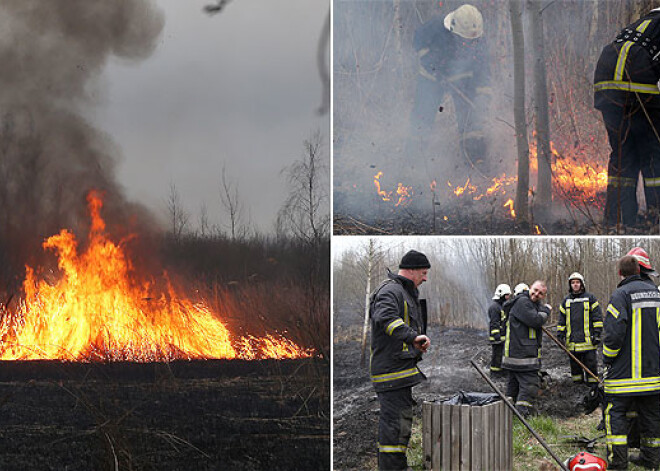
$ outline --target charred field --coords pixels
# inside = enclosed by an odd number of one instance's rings
[[[379,405],[368,376],[368,366],[360,367],[360,339],[344,339],[334,344],[334,461],[333,470],[353,470],[376,469],[376,455]],[[493,392],[468,361],[473,358],[482,369],[487,370],[490,360],[490,348],[485,330],[443,327],[430,328],[431,349],[419,366],[429,379],[412,390],[416,401],[415,416],[420,418],[423,401],[435,401],[447,398],[461,391]],[[582,416],[582,398],[588,389],[584,386],[571,383],[568,359],[553,342],[544,337],[542,353],[543,365],[542,370],[549,374],[548,387],[542,390],[537,405],[540,413],[559,419]],[[504,392],[506,388],[506,378],[495,378],[496,385]]]
[[[329,389],[324,379],[330,377],[327,363],[317,359],[298,360],[218,360],[174,361],[170,363],[82,363],[51,361],[2,361],[0,367],[0,470],[81,470],[127,469],[140,470],[173,469],[181,470],[260,469],[326,469],[330,467],[329,432]]]

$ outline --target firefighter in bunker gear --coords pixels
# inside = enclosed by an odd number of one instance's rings
[[[492,298],[493,301],[488,309],[489,325],[489,339],[492,349],[492,353],[490,369],[491,374],[498,374],[502,372],[501,364],[504,345],[504,341],[506,330],[506,316],[502,307],[505,301],[509,299],[511,292],[510,286],[506,284],[500,284],[497,287]]]
[[[638,204],[636,197],[636,189],[640,170],[643,178],[646,204],[650,214],[660,211],[660,144],[658,132],[660,128],[660,93],[658,86],[660,75],[660,9],[655,9],[622,30],[614,41],[603,48],[596,67],[594,81],[594,105],[601,112],[608,135],[611,151],[608,167],[608,177],[604,223],[610,226],[618,224],[633,225],[637,222]]]
[[[636,411],[640,437],[640,456],[636,461],[644,467],[657,467],[660,462],[660,345],[659,332],[660,293],[645,271],[640,270],[640,264],[635,256],[629,254],[620,259],[618,265],[621,281],[612,295],[605,314],[603,334],[603,358],[605,365],[604,384],[607,404],[605,412],[606,437],[608,452],[609,469],[627,469],[630,419],[627,413]],[[653,270],[648,262],[649,270]]]
[[[370,313],[372,334],[370,370],[372,383],[377,394],[380,405],[378,444],[378,456],[379,470],[407,470],[406,450],[411,433],[413,410],[412,388],[426,378],[417,366],[430,343],[426,333],[427,314],[425,300],[419,300],[418,287],[425,281],[430,264],[426,256],[422,253],[412,250],[405,254],[401,261],[398,274],[388,273],[388,279],[381,284],[372,295],[370,301]]]
[[[557,330],[557,336],[575,356],[580,361],[596,375],[598,375],[598,370],[596,350],[601,341],[601,333],[603,325],[600,305],[594,295],[587,292],[583,276],[576,272],[569,276],[568,282],[569,286],[569,293],[562,302],[559,308],[559,320]],[[571,358],[570,362],[571,374],[573,382],[583,382],[586,377],[586,382],[597,388],[598,381],[585,373],[578,363]]]
[[[533,410],[535,398],[538,394],[539,384],[539,371],[541,367],[540,351],[542,339],[542,332],[541,328],[546,321],[550,312],[550,307],[542,303],[548,289],[543,281],[536,281],[528,291],[523,291],[519,294],[505,303],[504,308],[508,314],[502,367],[509,371],[509,380],[507,388],[507,395],[513,399],[516,407],[523,416],[528,416]]]
[[[444,17],[438,16],[431,19],[419,27],[414,34],[413,47],[418,56],[419,64],[415,98],[410,120],[410,130],[405,152],[407,157],[425,153],[427,140],[432,133],[434,123],[444,97],[451,95],[454,107],[461,151],[471,164],[483,164],[486,157],[486,142],[484,129],[486,124],[487,110],[492,92],[490,85],[489,57],[486,44],[482,37],[483,33],[483,19],[478,9],[471,5],[466,4]]]

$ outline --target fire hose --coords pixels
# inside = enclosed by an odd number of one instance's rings
[[[531,426],[511,402],[499,389],[479,366],[471,358],[470,362],[472,365],[489,385],[504,402],[507,407],[512,410],[512,411],[542,446],[558,464],[561,469],[565,471],[570,471],[561,460],[551,449],[547,443],[543,439]]]
[[[549,331],[546,327],[542,326],[541,328],[546,335],[563,350],[568,354],[570,358],[576,362],[586,373],[597,381],[599,385],[603,385],[602,381],[585,365],[581,361],[576,358],[574,354],[567,349],[565,345],[561,342],[552,334]]]

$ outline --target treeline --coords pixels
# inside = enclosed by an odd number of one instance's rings
[[[496,286],[501,283],[508,283],[512,288],[519,283],[530,284],[539,278],[547,282],[548,288],[547,300],[553,307],[552,319],[556,321],[558,305],[568,291],[568,276],[577,270],[585,277],[587,290],[593,293],[604,307],[620,279],[616,271],[616,261],[632,248],[639,245],[646,249],[654,266],[660,266],[660,241],[656,239],[610,238],[477,238],[409,239],[404,242],[380,238],[376,239],[361,239],[345,251],[334,255],[334,308],[335,336],[340,339],[342,335],[354,336],[361,330],[364,314],[367,266],[370,260],[374,268],[371,281],[372,291],[385,277],[388,266],[395,273],[402,254],[412,248],[426,252],[432,265],[428,282],[421,286],[421,293],[429,302],[429,323],[448,326],[462,326],[482,328],[486,327],[486,311]],[[377,249],[369,254],[369,241],[375,242]]]

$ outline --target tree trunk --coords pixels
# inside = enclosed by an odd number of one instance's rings
[[[550,219],[552,207],[552,155],[550,147],[550,137],[548,103],[547,82],[545,62],[542,9],[541,0],[529,0],[528,5],[530,13],[530,22],[533,54],[534,60],[534,87],[537,147],[538,176],[537,197],[535,207],[535,213],[541,221],[545,222]]]
[[[362,333],[360,366],[364,367],[365,364],[367,336],[369,325],[369,309],[370,305],[371,283],[375,253],[375,239],[369,239],[367,259],[367,267],[366,276],[367,280],[365,292],[364,317]]]
[[[518,177],[515,203],[516,219],[520,222],[528,222],[528,217],[529,162],[529,150],[527,136],[527,127],[525,117],[525,73],[524,38],[522,20],[522,4],[520,0],[510,0],[509,4],[513,46],[514,66],[514,117],[518,159]]]

